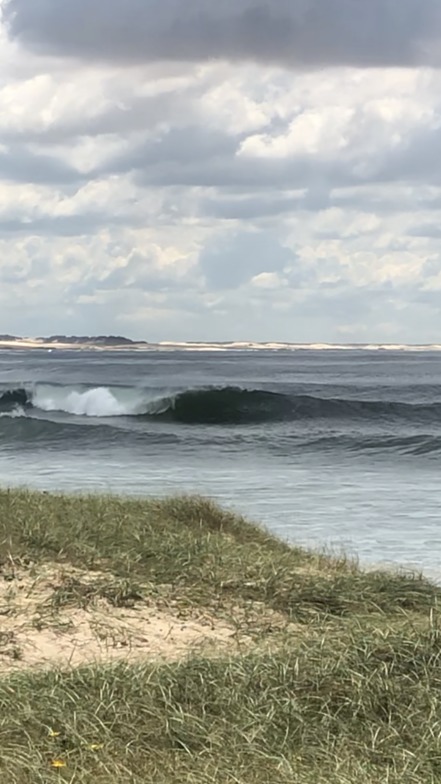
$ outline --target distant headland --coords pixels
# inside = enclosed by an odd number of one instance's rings
[[[28,337],[16,336],[8,334],[0,334],[0,348],[29,348],[52,349],[56,348],[61,349],[81,349],[92,348],[101,349],[148,348],[149,344],[145,341],[135,341],[125,337],[112,335],[83,336],[54,335],[43,337]]]

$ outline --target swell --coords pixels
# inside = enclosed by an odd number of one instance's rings
[[[2,448],[21,449],[42,449],[58,447],[63,451],[71,452],[77,449],[84,453],[84,449],[98,449],[111,446],[119,447],[124,446],[131,448],[136,445],[144,446],[146,442],[168,446],[177,444],[181,441],[177,434],[161,431],[142,431],[117,427],[105,421],[99,421],[91,428],[90,423],[81,419],[68,421],[58,421],[37,416],[33,416],[31,410],[28,414],[24,409],[15,409],[8,412],[0,411],[0,439]]]
[[[178,445],[181,441],[180,433],[159,429],[127,430],[118,426],[118,423],[97,422],[95,427],[90,427],[90,423],[81,419],[69,422],[46,419],[29,415],[23,409],[0,413],[0,438],[3,449],[19,450],[56,448],[66,452],[88,449],[97,450],[110,447],[134,449],[138,445],[143,448],[146,443],[170,447]],[[250,439],[244,444],[244,436],[232,430],[227,438],[206,433],[203,440],[192,441],[195,448],[201,449],[205,445],[227,447],[231,451],[235,449],[239,438],[241,450],[268,451],[288,458],[296,454],[308,453],[327,454],[393,454],[397,456],[437,456],[441,454],[441,435],[422,433],[411,435],[368,434],[361,431],[353,434],[342,433],[326,436],[321,433],[292,433],[281,439],[267,431],[250,432]],[[182,434],[188,447],[188,434]]]
[[[328,437],[322,436],[302,441],[297,447],[301,446],[302,450],[316,452],[345,451],[355,453],[387,453],[391,452],[395,454],[420,456],[441,453],[441,436],[428,434],[408,435],[399,436],[381,435],[373,436],[360,433],[352,436],[342,434]]]
[[[77,387],[37,384],[30,388],[20,387],[5,389],[0,392],[0,412],[11,412],[20,407],[27,411],[34,409],[41,411],[63,412],[74,416],[107,418],[116,417],[140,417],[171,421],[184,424],[210,424],[227,425],[285,421],[330,419],[386,421],[401,420],[431,423],[441,423],[441,402],[416,404],[394,401],[372,400],[358,400],[278,393],[260,389],[245,389],[238,387],[207,387],[176,391],[152,390],[134,387]]]

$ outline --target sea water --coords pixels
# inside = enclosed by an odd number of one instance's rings
[[[440,577],[441,529],[441,351],[435,350],[356,348],[344,349],[284,347],[196,351],[185,345],[180,350],[122,351],[3,350],[0,354],[0,473],[2,486],[23,486],[51,490],[121,493],[140,496],[192,493],[205,494],[261,523],[289,541],[350,552],[364,563],[394,563],[411,566]]]

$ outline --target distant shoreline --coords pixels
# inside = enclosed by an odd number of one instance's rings
[[[202,351],[263,351],[372,351],[385,352],[389,351],[418,352],[430,351],[437,352],[441,351],[441,344],[419,344],[353,343],[349,344],[321,343],[258,342],[248,341],[205,342],[201,341],[164,341],[158,342],[136,341],[125,338],[108,337],[90,338],[86,337],[28,338],[9,336],[0,337],[0,350],[43,350],[50,351],[59,350],[86,351]]]

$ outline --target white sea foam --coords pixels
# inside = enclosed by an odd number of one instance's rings
[[[46,385],[36,385],[32,395],[33,406],[47,412],[58,411],[80,416],[99,417],[132,416],[146,413],[156,401],[146,399],[145,391],[134,388],[98,387],[87,389]]]
[[[17,407],[9,411],[4,412],[0,412],[0,418],[9,418],[13,419],[17,418],[24,417],[26,416],[26,412],[24,410],[21,406],[17,406]]]

